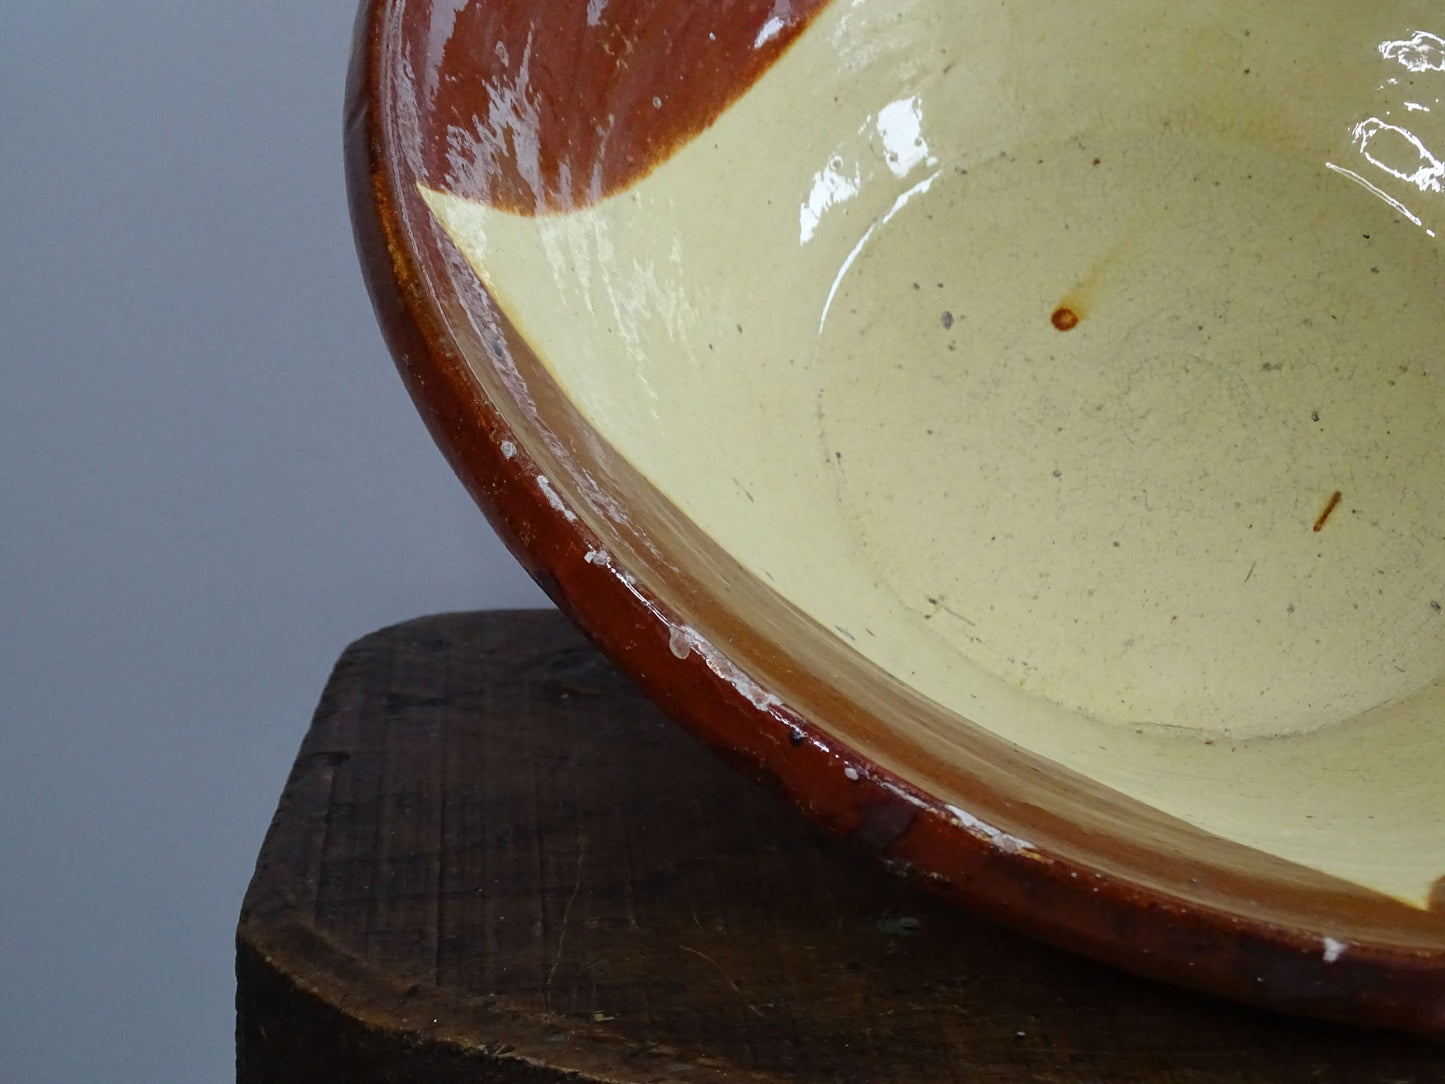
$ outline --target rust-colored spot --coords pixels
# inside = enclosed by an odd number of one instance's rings
[[[601,4],[569,0],[422,0],[404,5],[404,61],[410,73],[398,93],[414,99],[396,104],[413,130],[423,183],[520,214],[542,214],[585,206],[631,185],[705,129],[783,54],[828,0],[715,0],[704,5],[683,0],[614,0]]]
[[[1342,491],[1335,491],[1330,497],[1313,526],[1315,532],[1321,531],[1342,500]]]
[[[1052,326],[1059,331],[1063,332],[1071,330],[1077,326],[1081,318],[1078,312],[1065,304],[1054,310],[1050,318]]]

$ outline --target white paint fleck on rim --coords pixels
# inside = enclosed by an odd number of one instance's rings
[[[675,627],[670,631],[669,646],[672,654],[679,659],[687,659],[691,653],[691,644],[687,635],[681,628]]]
[[[673,654],[682,660],[694,652],[700,655],[711,671],[729,684],[759,710],[765,711],[783,705],[780,698],[764,689],[740,669],[725,655],[713,646],[694,629],[684,624],[672,624],[654,604],[648,604],[653,613],[670,625],[669,642]],[[637,594],[635,582],[623,573],[626,582]]]
[[[784,707],[782,699],[762,687],[689,625],[675,621],[656,601],[643,592],[635,576],[615,562],[606,550],[590,547],[584,557],[585,563],[610,569],[633,596],[653,617],[669,629],[669,648],[679,660],[685,660],[696,652],[715,675],[728,683],[760,712]],[[538,475],[538,485],[550,504],[575,522],[576,516],[567,510],[545,476]]]
[[[578,518],[557,493],[546,476],[540,474],[536,476],[538,486],[550,506],[565,517],[570,522],[577,522]]]
[[[955,822],[971,833],[986,840],[1002,851],[1009,854],[1027,854],[1038,856],[1037,848],[1030,842],[1002,831],[986,823],[969,813],[953,805],[946,805],[946,809]]]

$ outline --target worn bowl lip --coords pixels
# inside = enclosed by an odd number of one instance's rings
[[[1334,942],[1313,926],[1268,922],[1106,875],[1048,847],[1019,849],[1009,837],[968,812],[941,802],[839,741],[780,698],[744,688],[724,646],[710,653],[676,651],[680,616],[615,558],[600,560],[602,542],[539,476],[527,433],[512,430],[469,367],[422,270],[422,259],[406,227],[406,202],[416,200],[387,120],[387,44],[407,0],[362,0],[357,17],[345,103],[345,161],[351,216],[359,258],[379,323],[405,384],[434,439],[508,548],[559,607],[656,702],[701,740],[755,776],[775,782],[799,810],[834,833],[852,838],[909,879],[1014,929],[1138,974],[1262,1007],[1445,1038],[1445,953],[1384,943]]]

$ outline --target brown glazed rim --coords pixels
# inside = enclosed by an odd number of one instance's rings
[[[718,598],[715,584],[748,579],[587,427],[439,230],[431,227],[395,122],[392,68],[416,1],[362,0],[356,27],[345,114],[347,179],[357,248],[376,314],[407,388],[440,448],[509,548],[554,601],[651,697],[703,741],[759,777],[773,780],[810,818],[874,851],[895,869],[1007,926],[1148,977],[1279,1010],[1445,1037],[1445,937],[1438,908],[1424,911],[1203,833],[983,733],[948,780],[920,749],[888,746],[886,719],[903,710],[925,716],[942,710],[853,662],[864,678],[819,680],[816,660],[847,652],[774,597],[779,620],[754,628]],[[588,493],[627,492],[650,510],[645,531],[589,514]],[[680,649],[677,634],[684,621],[727,652]],[[937,793],[964,794],[968,822],[904,776]],[[690,575],[667,555],[685,552],[712,570],[712,577]],[[514,372],[484,381],[468,359]],[[525,370],[525,395],[516,395],[516,370]],[[1343,951],[1326,952],[1326,936],[1345,944]],[[467,307],[486,313],[480,330]],[[468,295],[448,297],[439,282]]]

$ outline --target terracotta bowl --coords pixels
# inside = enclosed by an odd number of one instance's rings
[[[369,0],[360,17],[347,113],[351,206],[379,319],[419,408],[453,465],[532,575],[649,693],[703,739],[783,787],[804,811],[936,889],[1015,927],[1139,973],[1286,1010],[1445,1035],[1445,324],[1445,268],[1435,230],[1445,225],[1445,25],[1434,2],[966,4],[941,0]]]

